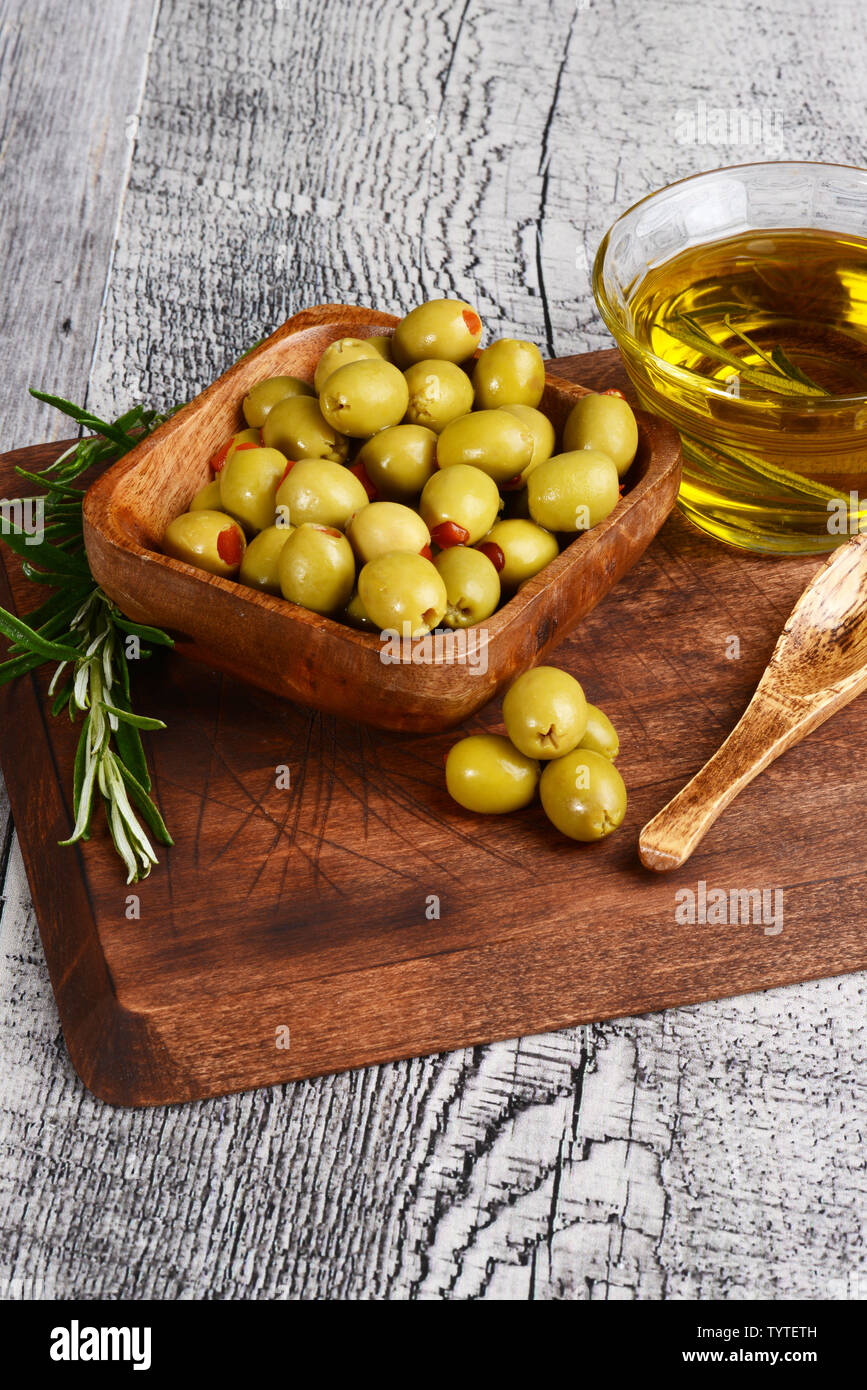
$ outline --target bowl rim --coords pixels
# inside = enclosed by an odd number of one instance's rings
[[[859,173],[867,180],[867,168],[862,166],[814,160],[751,161],[695,172],[657,188],[637,200],[616,217],[605,232],[594,258],[591,280],[595,301],[606,326],[621,349],[625,343],[640,360],[651,363],[661,376],[680,383],[713,399],[722,399],[731,403],[732,397],[725,389],[689,369],[668,362],[643,344],[625,326],[607,297],[604,288],[604,264],[612,234],[619,225],[640,208],[673,189],[723,174],[756,169],[795,169],[802,168],[836,170]],[[848,407],[859,408],[867,404],[867,391],[852,395],[840,395],[781,398],[781,405],[789,414],[801,412],[809,414],[833,411]],[[740,406],[767,405],[770,393],[746,388],[737,399]]]
[[[86,521],[112,543],[146,563],[165,567],[205,585],[225,590],[260,608],[318,629],[331,639],[372,651],[382,647],[381,634],[356,629],[328,615],[319,614],[274,595],[241,585],[237,580],[211,574],[168,555],[127,534],[119,537],[115,523],[109,520],[109,499],[120,478],[145,464],[148,457],[188,419],[207,406],[207,397],[235,374],[241,364],[268,357],[277,343],[310,329],[327,328],[349,316],[364,315],[364,323],[356,316],[354,325],[390,336],[400,317],[362,306],[328,303],[301,310],[249,352],[235,361],[213,382],[116,463],[91,486],[85,500]],[[581,558],[582,551],[593,546],[602,532],[620,524],[623,513],[638,503],[653,483],[652,470],[646,465],[625,489],[612,513],[595,527],[577,535],[553,560],[515,592],[487,621],[461,631],[477,634],[477,644],[490,644],[532,605],[538,594]],[[546,386],[575,401],[589,392],[586,388],[545,370]]]

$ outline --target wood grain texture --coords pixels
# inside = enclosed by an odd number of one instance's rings
[[[443,1297],[593,1298],[866,1296],[862,1231],[865,977],[857,976],[382,1068],[164,1112],[111,1112],[81,1091],[65,1056],[18,853],[14,846],[3,888],[0,1105],[0,1263],[3,1291],[114,1296]],[[590,297],[589,267],[600,236],[618,211],[672,177],[744,158],[802,157],[860,163],[866,135],[861,94],[867,37],[849,0],[830,0],[818,25],[808,0],[716,3],[661,0],[653,6],[553,0],[549,3],[278,3],[229,4],[163,0],[90,390],[94,407],[110,410],[142,395],[170,402],[192,393],[295,308],[327,298],[360,299],[394,310],[439,287],[478,296],[484,312],[560,354],[607,342]],[[766,113],[771,140],[711,145],[678,141],[675,115],[699,104]],[[51,53],[94,33],[68,11],[37,43],[56,109],[63,110],[73,73]],[[16,394],[4,417],[8,444],[46,436],[59,423]],[[746,589],[742,608],[719,615],[693,660],[698,668],[724,626],[748,642],[756,630]],[[82,165],[67,111],[55,145],[60,170]],[[44,293],[40,279],[11,279],[27,323]],[[88,276],[105,270],[87,260],[74,293],[57,286],[55,313],[68,314]],[[79,366],[46,384],[76,393]],[[37,128],[43,109],[22,90],[22,109]],[[22,199],[44,192],[22,164]],[[653,652],[661,665],[672,659],[659,630]]]
[[[641,862],[650,869],[668,871],[684,864],[713,824],[743,788],[778,757],[867,689],[867,537],[859,535],[849,541],[814,575],[789,616],[748,707],[722,745],[690,781],[641,831],[639,842]]]
[[[101,308],[136,131],[156,0],[78,0],[74,15],[65,0],[40,0],[35,4],[4,0],[0,4],[0,157],[3,194],[0,204],[0,243],[4,252],[3,334],[0,338],[0,409],[6,430],[14,430],[17,441],[62,437],[69,431],[59,415],[47,420],[45,408],[26,394],[31,386],[81,399],[87,392]]]

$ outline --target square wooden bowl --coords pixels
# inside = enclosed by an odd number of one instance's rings
[[[96,580],[129,618],[171,631],[181,653],[289,699],[395,731],[440,731],[467,718],[519,673],[542,660],[638,559],[674,505],[680,478],[680,442],[672,427],[639,410],[639,449],[619,505],[603,523],[578,537],[485,623],[473,664],[446,660],[385,664],[379,636],[357,631],[288,602],[198,570],[160,552],[167,523],[187,509],[193,496],[211,477],[209,459],[231,433],[242,427],[241,400],[253,384],[265,377],[287,373],[312,381],[315,366],[326,345],[343,336],[363,337],[392,331],[397,318],[361,307],[324,304],[296,315],[104,474],[89,490],[84,504],[84,530],[89,561]],[[548,375],[542,405],[559,431],[584,388]]]

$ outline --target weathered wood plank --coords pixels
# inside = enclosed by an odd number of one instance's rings
[[[50,993],[14,851],[3,912],[3,1035],[0,1266],[13,1288],[79,1295],[607,1298],[854,1296],[863,1268],[864,980],[861,976],[350,1075],[163,1113],[109,1112],[81,1092],[59,1045]],[[253,0],[240,11],[230,0],[163,0],[92,383],[93,405],[107,409],[143,394],[167,402],[198,388],[250,341],[308,301],[347,297],[395,309],[439,288],[475,297],[488,317],[560,354],[605,343],[589,294],[589,258],[615,211],[670,178],[716,164],[786,155],[860,163],[866,132],[858,85],[867,41],[845,5],[825,7],[818,32],[808,0],[691,4],[663,0],[651,7],[568,0],[541,3],[375,0],[371,3]],[[757,140],[680,142],[676,115],[700,104],[760,115]],[[53,297],[29,276],[20,292],[22,321],[70,311],[82,294]],[[57,31],[67,52],[88,28],[68,12]],[[21,198],[40,195],[48,165],[39,176],[22,171]],[[32,129],[41,109],[23,89],[22,110]]]
[[[29,4],[24,0],[0,0],[0,153],[3,195],[0,205],[0,241],[4,254],[3,334],[0,338],[0,405],[6,438],[28,443],[69,434],[69,423],[26,395],[30,385],[80,400],[86,391],[122,193],[133,148],[141,86],[156,0],[82,0],[73,7],[61,0]]]

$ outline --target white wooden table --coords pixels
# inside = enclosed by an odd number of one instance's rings
[[[217,0],[0,0],[0,245],[4,257],[0,389],[5,447],[61,436],[67,427],[25,394],[37,384],[112,413],[137,400],[171,403],[201,387],[245,347],[306,303],[358,300],[396,311],[438,291],[469,297],[499,332],[531,337],[550,355],[606,343],[588,284],[593,251],[614,214],[655,187],[699,168],[780,156],[863,163],[867,125],[863,94],[867,41],[858,0],[826,0],[819,23],[812,0],[653,0]],[[70,1068],[60,1032],[13,828],[0,792],[0,1295],[80,1297],[482,1297],[616,1299],[867,1296],[864,1235],[865,977],[857,976],[411,1062],[198,1105],[146,1112],[114,1111],[89,1097]],[[730,137],[716,146],[686,138],[720,108]],[[745,112],[755,134],[737,140]]]

